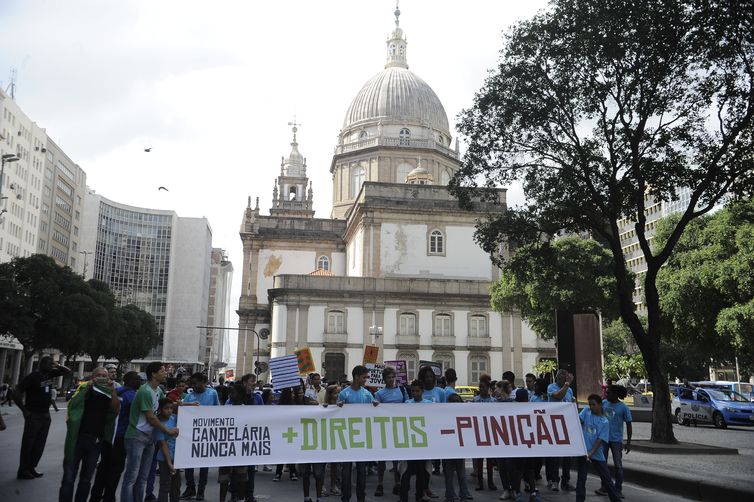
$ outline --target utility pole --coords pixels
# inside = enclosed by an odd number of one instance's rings
[[[88,255],[93,254],[93,252],[89,251],[80,251],[79,254],[83,254],[84,256],[84,263],[82,276],[85,280],[86,278],[87,267],[88,261]]]

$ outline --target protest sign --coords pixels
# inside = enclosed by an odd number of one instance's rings
[[[409,384],[408,380],[407,369],[407,365],[405,360],[393,360],[389,361],[384,361],[384,365],[392,367],[396,370],[396,382],[399,386],[403,385],[404,386]]]
[[[367,387],[380,389],[385,387],[385,383],[383,377],[382,372],[386,365],[378,364],[365,364],[366,368],[369,370],[369,374],[368,379],[365,385]]]
[[[428,366],[432,368],[434,374],[438,377],[442,377],[442,363],[423,360],[419,360],[419,368],[426,366]]]
[[[298,371],[300,375],[307,375],[310,373],[316,372],[316,369],[311,351],[308,347],[306,347],[299,349],[295,350],[294,353],[297,357]]]
[[[286,356],[276,357],[269,360],[270,369],[272,374],[272,385],[275,390],[280,390],[293,387],[300,385],[300,381],[297,358],[296,355],[288,355]]]
[[[341,462],[360,461],[472,458],[563,457],[584,456],[586,451],[576,407],[573,403],[488,403],[448,404],[382,404],[378,406],[349,404],[342,406],[213,406],[181,407],[178,416],[179,435],[176,441],[175,468],[186,468],[270,464],[330,462],[335,459]]]
[[[379,347],[370,345],[366,345],[364,350],[363,363],[361,363],[365,365],[370,364],[376,364],[378,360]]]

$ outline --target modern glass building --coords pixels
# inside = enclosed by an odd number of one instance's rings
[[[202,335],[196,327],[207,323],[211,257],[211,230],[205,218],[182,218],[172,211],[133,207],[108,200],[90,190],[86,196],[83,246],[90,255],[81,264],[81,272],[86,268],[85,278],[93,278],[109,284],[120,305],[133,304],[151,313],[155,318],[162,343],[154,348],[144,360],[161,360],[191,369],[202,368],[204,364]]]

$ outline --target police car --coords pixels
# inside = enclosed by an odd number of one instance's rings
[[[672,407],[677,423],[687,425],[692,422],[704,422],[711,423],[718,428],[724,428],[728,425],[754,425],[754,404],[740,394],[729,390],[721,389],[700,388],[694,389],[680,387],[678,395],[673,398]]]

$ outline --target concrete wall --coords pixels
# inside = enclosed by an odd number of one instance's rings
[[[445,240],[445,255],[429,255],[428,250],[428,234],[434,227],[430,228],[425,224],[386,223],[381,224],[380,243],[380,273],[386,276],[399,276],[404,275],[428,277],[462,278],[466,279],[491,280],[492,269],[489,258],[473,240],[474,226],[449,226],[438,229],[444,232]]]
[[[175,218],[173,228],[176,233],[171,252],[166,323],[163,346],[163,359],[170,361],[186,361],[193,364],[204,359],[199,355],[200,339],[205,333],[196,326],[206,325],[207,317],[212,239],[212,234],[206,218]]]

